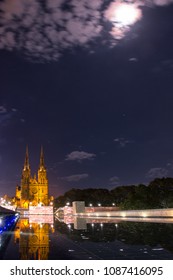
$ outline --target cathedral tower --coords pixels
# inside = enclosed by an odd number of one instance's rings
[[[48,186],[47,173],[46,168],[44,162],[44,158],[43,147],[41,147],[40,162],[40,164],[38,170],[38,176],[39,192],[39,202],[45,204],[43,205],[48,205]]]
[[[22,169],[21,186],[21,190],[20,207],[24,208],[28,208],[30,204],[31,205],[34,206],[43,205],[48,206],[49,202],[48,191],[48,184],[47,173],[44,161],[44,158],[43,147],[41,147],[40,162],[38,170],[38,179],[35,174],[33,178],[31,175],[31,171],[30,169],[29,160],[28,147],[26,147],[26,152],[23,170]],[[19,196],[16,192],[16,199]]]
[[[29,189],[30,181],[31,177],[31,173],[30,169],[29,162],[28,147],[26,147],[26,151],[24,165],[22,173],[21,184],[21,207],[26,208],[28,208]]]

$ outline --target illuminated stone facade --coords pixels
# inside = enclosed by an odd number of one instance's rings
[[[38,174],[33,177],[31,176],[31,172],[29,162],[28,148],[26,148],[26,153],[24,165],[22,173],[21,184],[21,185],[16,187],[16,203],[18,207],[24,208],[28,208],[30,205],[35,206],[42,205],[47,206],[49,205],[48,188],[48,184],[47,173],[46,168],[44,162],[43,148],[41,148],[40,162],[38,170]]]

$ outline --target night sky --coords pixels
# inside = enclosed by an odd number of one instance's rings
[[[27,144],[29,149],[29,158],[32,175],[37,172],[39,161],[41,145],[43,145],[46,165],[48,173],[50,192],[55,197],[72,188],[106,188],[111,189],[117,186],[143,183],[147,184],[156,177],[173,176],[173,0],[136,1],[72,0],[48,0],[44,1],[32,0],[6,0],[0,2],[0,196],[7,194],[11,196],[15,195],[15,186],[20,183],[25,154]],[[118,11],[121,6],[126,7],[123,11],[124,17]],[[132,10],[132,18],[128,17]]]

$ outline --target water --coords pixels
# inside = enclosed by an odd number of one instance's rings
[[[6,240],[6,246],[0,247],[0,259],[12,260],[25,259],[30,260],[34,259],[51,260],[98,260],[102,259],[109,260],[115,260],[156,259],[173,260],[173,225],[172,220],[156,220],[141,222],[141,220],[135,221],[128,221],[112,219],[86,219],[82,218],[74,219],[69,217],[65,220],[54,219],[51,215],[47,217],[33,216],[20,218],[17,223],[14,230],[8,231],[0,235],[2,240]]]

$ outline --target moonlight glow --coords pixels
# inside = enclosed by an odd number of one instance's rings
[[[134,3],[126,3],[119,0],[120,1],[112,2],[107,9],[104,14],[106,20],[112,22],[112,28],[110,32],[111,35],[116,39],[120,39],[124,37],[125,35],[129,30],[133,24],[142,18],[142,12],[138,5]]]
[[[115,11],[115,14],[113,20],[118,23],[122,25],[123,26],[134,24],[138,19],[140,15],[140,10],[136,7],[134,5],[126,4],[120,4]]]

